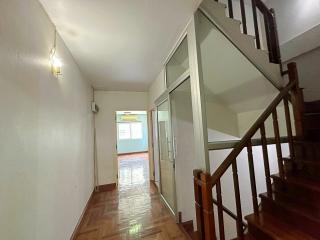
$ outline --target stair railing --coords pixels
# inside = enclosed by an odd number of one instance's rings
[[[261,40],[260,31],[259,27],[258,14],[259,11],[262,15],[264,20],[267,49],[269,53],[269,58],[272,63],[281,64],[281,57],[279,43],[278,38],[277,25],[276,21],[275,12],[273,9],[269,9],[261,0],[251,0],[252,8],[253,23],[254,27],[256,44],[256,49],[261,49]],[[247,21],[245,4],[244,0],[240,0],[240,5],[242,28],[244,34],[248,34],[247,25]],[[228,7],[229,17],[233,19],[234,18],[233,5],[233,0],[228,0]],[[214,0],[217,2],[219,0]]]
[[[259,209],[254,164],[252,149],[252,140],[254,135],[260,130],[261,142],[263,156],[265,177],[268,197],[272,195],[272,186],[270,174],[270,170],[268,153],[265,123],[268,118],[272,116],[279,172],[280,177],[284,179],[284,165],[281,146],[281,140],[278,120],[277,107],[283,101],[284,107],[287,131],[287,135],[291,159],[294,162],[295,155],[293,147],[293,135],[290,116],[289,99],[290,97],[292,105],[296,132],[296,137],[303,137],[302,127],[303,101],[302,91],[299,87],[297,67],[295,63],[289,63],[288,68],[289,82],[287,86],[283,88],[277,96],[248,131],[223,162],[212,175],[199,170],[194,170],[194,182],[195,202],[199,239],[204,240],[216,240],[216,234],[214,212],[213,204],[216,203],[218,211],[218,220],[220,240],[225,240],[224,223],[223,212],[227,212],[223,204],[221,184],[221,179],[229,168],[232,167],[236,209],[236,219],[237,235],[238,239],[244,239],[244,227],[241,204],[241,199],[238,174],[237,158],[242,151],[247,148],[248,159],[253,206],[254,214],[259,215]],[[217,200],[214,200],[212,195],[213,187],[216,187]]]

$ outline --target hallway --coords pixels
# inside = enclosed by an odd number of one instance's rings
[[[180,239],[187,239],[162,201],[155,185],[149,182],[148,153],[143,154],[136,154],[120,156],[119,161],[120,173],[119,186],[118,190],[96,193],[94,194],[89,207],[85,215],[83,223],[76,239],[79,240],[97,240],[104,239],[108,240],[129,239],[155,239],[159,240]]]

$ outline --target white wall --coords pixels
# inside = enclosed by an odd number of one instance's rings
[[[238,124],[237,114],[229,109],[225,105],[218,103],[220,102],[207,101],[206,104],[207,121],[208,133],[208,142],[232,140],[239,137],[239,133]],[[222,137],[226,135],[226,138]],[[207,98],[208,101],[208,95]]]
[[[161,71],[156,78],[152,83],[150,86],[148,93],[149,95],[148,99],[149,105],[149,110],[153,109],[156,107],[154,103],[157,98],[164,92],[166,88],[165,83],[165,69],[162,69]]]
[[[320,58],[320,0],[284,0],[280,1],[276,0],[269,0],[265,3],[270,7],[274,8],[276,12],[277,22],[281,48],[282,57],[283,61],[288,62],[296,61],[298,65],[300,85],[304,88],[305,100],[308,101],[320,100],[319,92],[320,90],[320,83],[318,80],[320,77],[320,72],[318,65]]]
[[[320,46],[319,48],[301,55],[290,60],[290,62],[292,61],[297,63],[298,71],[299,75],[300,87],[304,88],[303,93],[304,91],[304,95],[305,101],[313,101],[320,100],[320,70],[319,66],[320,60]]]
[[[39,3],[35,0],[2,0],[0,4],[0,107],[1,111],[0,124],[0,150],[1,154],[0,185],[0,230],[2,239],[19,240],[65,240],[69,239],[93,190],[93,116],[90,109],[90,104],[93,98],[93,92],[91,86],[87,83],[62,40],[58,37],[57,46],[57,51],[63,62],[62,75],[57,79],[51,73],[49,65],[49,53],[53,46],[54,34],[54,27]]]
[[[238,123],[240,134],[240,136],[244,136],[253,124],[261,115],[265,109],[260,109],[262,110],[256,110],[245,112],[239,113],[237,117],[238,117]],[[287,136],[287,131],[285,113],[284,107],[282,103],[277,107],[278,125],[279,123],[280,136]],[[274,136],[273,119],[271,114],[267,120],[266,120],[265,124],[266,132],[266,136],[269,138],[273,138]],[[289,104],[290,114],[291,123],[293,132],[294,135],[295,133],[294,120],[293,112],[291,104]],[[258,138],[260,137],[260,133],[258,130],[258,134],[255,135],[254,138]]]
[[[320,0],[280,0],[268,0],[266,3],[268,7],[275,9],[277,20],[278,29],[279,35],[280,45],[287,42],[292,39],[293,39],[319,24],[320,24]]]
[[[162,69],[156,78],[152,83],[149,88],[148,93],[148,110],[156,110],[155,100],[164,92],[166,88],[165,83],[165,69]],[[149,138],[149,154],[150,162],[153,164],[150,164],[150,171],[151,175],[149,176],[153,176],[153,172],[155,172],[156,182],[156,183],[159,187],[160,176],[159,169],[159,159],[157,156],[159,156],[159,149],[157,145],[158,143],[155,139]],[[155,137],[157,137],[157,126],[152,126],[152,124],[149,120],[149,132],[153,131],[154,138]],[[153,146],[152,144],[152,140],[154,141]],[[157,124],[157,121],[153,122]],[[156,156],[156,157],[154,160],[154,156]],[[156,116],[157,112],[155,112]]]
[[[109,184],[117,182],[117,161],[116,142],[117,136],[115,116],[116,111],[148,111],[148,92],[118,92],[98,91],[94,91],[94,98],[100,109],[99,113],[95,116],[97,149],[98,171],[98,181],[99,185]]]

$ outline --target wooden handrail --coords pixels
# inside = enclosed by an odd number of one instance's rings
[[[235,148],[240,141],[241,140],[231,140],[229,141],[221,141],[209,142],[208,145],[208,149],[209,151],[222,150],[231,149]],[[252,146],[261,146],[262,144],[262,143],[261,139],[252,139]],[[267,138],[267,145],[272,145],[277,143],[277,142],[276,138]],[[280,137],[279,141],[281,142],[279,143],[288,143],[288,141],[289,141],[287,137]]]
[[[268,107],[262,114],[254,124],[247,132],[245,135],[236,146],[223,163],[222,163],[211,177],[212,184],[214,185],[222,176],[228,169],[235,160],[240,153],[247,145],[248,141],[250,141],[254,134],[259,130],[261,126],[267,119],[272,113],[274,110],[279,104],[289,93],[296,85],[298,81],[293,81],[288,84],[278,95],[272,102]]]
[[[265,14],[269,14],[272,15],[269,10],[269,8],[265,5],[263,1],[259,0],[255,0],[256,4],[255,4],[258,9],[263,13]]]
[[[258,194],[255,175],[254,158],[252,147],[255,143],[261,145],[262,151],[264,169],[266,186],[268,196],[272,196],[272,187],[270,166],[268,152],[268,143],[272,142],[276,145],[276,149],[279,172],[281,178],[285,177],[284,165],[281,146],[282,140],[280,136],[277,108],[282,100],[284,104],[285,119],[287,130],[287,136],[286,140],[289,144],[289,149],[291,158],[294,162],[295,156],[290,111],[288,100],[290,95],[292,103],[296,135],[296,140],[303,136],[303,125],[302,121],[303,115],[303,95],[299,85],[297,68],[295,63],[289,63],[288,67],[289,84],[280,91],[280,92],[239,142],[234,145],[234,148],[224,161],[212,175],[205,173],[200,170],[196,170],[194,176],[194,182],[197,216],[197,221],[200,230],[199,235],[200,239],[205,240],[216,240],[215,218],[212,205],[216,204],[218,209],[219,231],[220,239],[225,240],[223,212],[225,212],[236,220],[237,232],[238,239],[244,239],[244,225],[242,214],[240,180],[238,175],[237,158],[243,149],[247,148],[249,170],[254,214],[259,216]],[[233,213],[223,205],[223,198],[221,182],[222,177],[231,166],[234,191],[234,195],[236,206],[236,214]],[[266,120],[272,116],[273,130],[275,137],[271,140],[266,137]],[[213,199],[212,190],[216,186],[217,200]],[[257,132],[260,132],[261,140],[252,139]]]

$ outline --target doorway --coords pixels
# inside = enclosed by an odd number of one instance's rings
[[[146,111],[117,111],[116,114],[117,136],[117,149],[118,171],[118,182],[120,190],[121,189],[131,188],[139,185],[149,185],[150,176],[149,175],[149,166],[148,143],[148,117]]]

